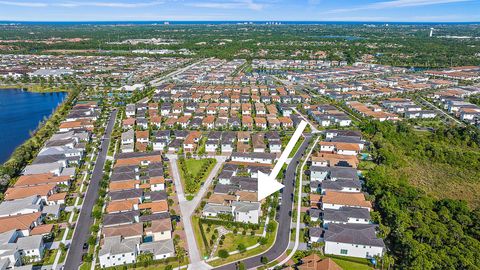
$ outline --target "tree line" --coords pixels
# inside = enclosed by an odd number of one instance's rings
[[[422,190],[412,185],[409,178],[404,175],[394,173],[403,166],[408,166],[403,155],[415,161],[427,160],[427,162],[457,166],[461,169],[469,169],[478,171],[480,167],[479,132],[468,127],[464,128],[454,127],[438,129],[425,137],[416,134],[407,123],[392,123],[373,121],[361,123],[361,130],[372,143],[373,160],[377,165],[366,173],[366,188],[373,200],[376,212],[373,216],[380,225],[381,232],[385,238],[389,254],[393,256],[397,269],[479,269],[480,263],[480,209],[471,210],[466,201],[441,198],[437,199],[428,195]],[[480,177],[473,179],[465,179],[465,181],[480,181]],[[445,189],[453,188],[445,185]]]

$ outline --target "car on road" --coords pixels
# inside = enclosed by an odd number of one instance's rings
[[[88,243],[85,242],[83,245],[83,249],[86,250],[88,249]]]

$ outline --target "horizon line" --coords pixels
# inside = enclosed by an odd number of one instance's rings
[[[480,24],[480,21],[397,21],[391,20],[393,21],[384,20],[386,21],[381,21],[341,20],[70,20],[72,21],[66,20],[19,20],[1,20],[0,18],[0,23],[159,23],[192,22],[207,23],[211,22],[222,23],[269,23],[267,22],[276,23],[283,23],[281,22],[290,23],[387,23],[410,24],[443,24],[441,23],[450,24]]]

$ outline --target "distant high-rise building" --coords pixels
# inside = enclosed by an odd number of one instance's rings
[[[430,37],[434,36],[433,35],[434,28],[430,28],[429,38]]]

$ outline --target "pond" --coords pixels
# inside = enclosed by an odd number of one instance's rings
[[[67,94],[62,92],[48,93],[35,93],[26,91],[19,89],[0,89],[0,128],[1,132],[0,137],[0,163],[6,162],[15,149],[30,137],[31,132],[35,131],[40,123],[51,115],[58,105],[63,101]]]

